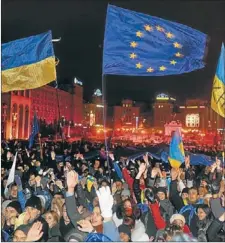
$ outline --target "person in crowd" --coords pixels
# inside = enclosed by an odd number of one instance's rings
[[[225,193],[223,176],[224,172],[219,157],[216,157],[211,165],[193,165],[190,157],[186,155],[185,162],[178,168],[173,168],[168,164],[153,158],[146,153],[146,144],[135,146],[144,151],[138,158],[132,158],[119,152],[129,147],[129,144],[111,144],[111,150],[108,154],[105,146],[98,142],[94,143],[86,141],[82,141],[70,143],[66,141],[64,143],[58,142],[43,143],[43,152],[41,157],[39,146],[34,145],[31,149],[27,149],[23,143],[18,141],[7,143],[9,147],[2,146],[2,164],[1,175],[2,189],[1,200],[2,204],[1,233],[3,242],[51,242],[55,241],[100,242],[121,241],[119,242],[146,241],[164,242],[173,241],[216,241],[225,242],[225,226]],[[13,179],[9,178],[9,173],[16,155],[16,171]],[[195,152],[200,152],[201,148],[195,148]]]

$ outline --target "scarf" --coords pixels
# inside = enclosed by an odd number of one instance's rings
[[[169,200],[170,199],[165,199],[160,201],[160,206],[168,216],[168,219],[165,220],[167,220],[171,218],[171,217],[174,213],[174,208]]]
[[[189,214],[188,223],[189,227],[191,225],[191,221],[194,215],[196,215],[196,207],[195,207],[191,204],[186,206],[185,206],[182,208],[181,209],[179,213],[180,214],[182,214],[188,211],[190,211]],[[194,205],[197,205],[201,203],[198,202]]]

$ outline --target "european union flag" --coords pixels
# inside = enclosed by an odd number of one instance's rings
[[[203,60],[205,56],[205,51],[207,40],[207,35],[187,26],[159,18],[121,8],[112,5],[108,5],[107,14],[104,40],[103,61],[103,74],[125,75],[136,76],[160,76],[180,74],[203,68],[205,64]]]
[[[175,131],[173,134],[170,145],[169,151],[169,155],[168,159],[170,163],[171,167],[175,168],[179,168],[181,164],[185,161],[185,156],[183,144],[181,136],[178,131]]]
[[[212,94],[211,103],[211,108],[220,115],[225,118],[225,52],[224,43],[222,43],[221,51],[217,67],[216,73],[214,78]]]
[[[33,122],[32,131],[29,138],[29,150],[33,145],[34,140],[35,136],[39,133],[39,128],[38,121],[36,116],[36,112],[34,115]]]

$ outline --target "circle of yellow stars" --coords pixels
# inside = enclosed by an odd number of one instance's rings
[[[164,33],[167,38],[170,39],[174,39],[175,37],[175,35],[174,34],[170,32],[166,32],[166,30],[162,27],[158,25],[154,27],[152,25],[147,24],[143,26],[146,32],[150,32],[154,31],[154,28],[158,31]],[[138,43],[137,41],[133,41],[131,42],[130,43],[130,47],[134,49],[138,47]],[[179,43],[177,42],[173,42],[173,44],[174,48],[178,49],[182,49],[183,46]],[[139,30],[139,31],[136,32],[136,37],[143,38],[144,36],[144,32]],[[174,56],[178,58],[182,58],[184,55],[179,51],[175,53]],[[146,72],[151,73],[157,70],[150,66],[148,68],[147,66]],[[139,56],[134,52],[133,51],[130,55],[130,59],[135,59]],[[140,63],[142,62],[140,62],[136,63],[136,69],[142,69],[143,67],[144,66]],[[158,70],[162,72],[168,69],[166,67],[162,65],[163,66],[160,66]],[[170,60],[170,65],[174,65],[174,67],[177,63],[178,62],[174,60]]]

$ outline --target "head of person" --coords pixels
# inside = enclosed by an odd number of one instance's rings
[[[34,187],[36,183],[35,179],[37,174],[35,172],[31,172],[29,176],[29,185],[33,187],[33,185]]]
[[[158,187],[160,188],[157,188],[157,196],[161,202],[162,201],[164,200],[168,197],[167,196],[166,188],[162,187]]]
[[[191,187],[190,189],[189,187],[188,194],[188,200],[189,204],[195,204],[198,200],[198,192],[197,188],[193,187]]]
[[[70,222],[70,220],[68,216],[67,211],[66,204],[64,204],[62,208],[62,216],[65,224],[69,224]]]
[[[129,242],[131,239],[131,231],[129,226],[123,224],[119,226],[118,229],[120,236],[120,240],[123,242]]]
[[[123,201],[123,209],[126,216],[130,217],[133,213],[132,203],[131,203],[130,199],[126,199],[128,200]]]
[[[185,219],[183,215],[179,214],[173,214],[171,218],[170,219],[170,224],[172,225],[176,225],[180,227],[182,230],[184,227],[185,223]]]
[[[94,167],[95,169],[99,169],[100,167],[100,162],[97,158],[94,162]]]
[[[54,194],[53,199],[65,200],[64,199],[64,197],[62,193],[60,192],[58,192]]]
[[[57,213],[58,217],[61,218],[63,213],[63,208],[64,200],[58,198],[54,198],[52,201],[51,206],[51,210]]]
[[[101,180],[99,184],[100,184],[99,187],[107,187],[107,185],[110,189],[110,184],[108,180],[106,179],[102,179],[104,180]]]
[[[115,182],[116,186],[117,192],[121,192],[123,189],[123,184],[121,180],[118,180]]]
[[[25,225],[22,225],[18,227],[15,231],[13,235],[13,242],[25,242],[26,240],[27,235],[29,230],[29,226]]]
[[[93,212],[91,216],[91,223],[92,225],[98,233],[102,233],[103,231],[103,217],[101,216],[101,212],[99,207],[95,207],[93,210]]]
[[[183,200],[187,200],[188,198],[188,188],[184,188],[182,191],[182,194],[181,195]]]
[[[5,212],[5,216],[6,220],[9,220],[13,218],[18,217],[18,215],[22,213],[22,210],[19,202],[17,201],[13,201],[9,203],[6,207]]]
[[[129,189],[123,189],[121,193],[121,197],[122,201],[124,201],[130,198],[130,193]]]
[[[12,199],[16,199],[18,196],[18,187],[16,183],[13,183],[10,188],[10,196]]]
[[[202,221],[206,219],[210,218],[211,214],[211,210],[209,206],[205,204],[200,204],[197,209],[197,214],[199,221]]]
[[[30,217],[29,221],[32,221],[40,216],[42,212],[42,207],[41,200],[40,198],[36,196],[32,196],[31,198],[27,200],[25,207],[26,212],[28,213]]]
[[[135,228],[135,219],[132,217],[124,217],[123,224],[129,226],[129,227],[131,231]]]
[[[45,219],[49,226],[49,228],[53,228],[54,226],[58,224],[59,220],[59,217],[57,213],[51,210],[52,211],[47,211],[49,212],[45,213]]]
[[[208,191],[207,191],[206,187],[200,186],[198,189],[198,193],[200,198],[204,198]]]

